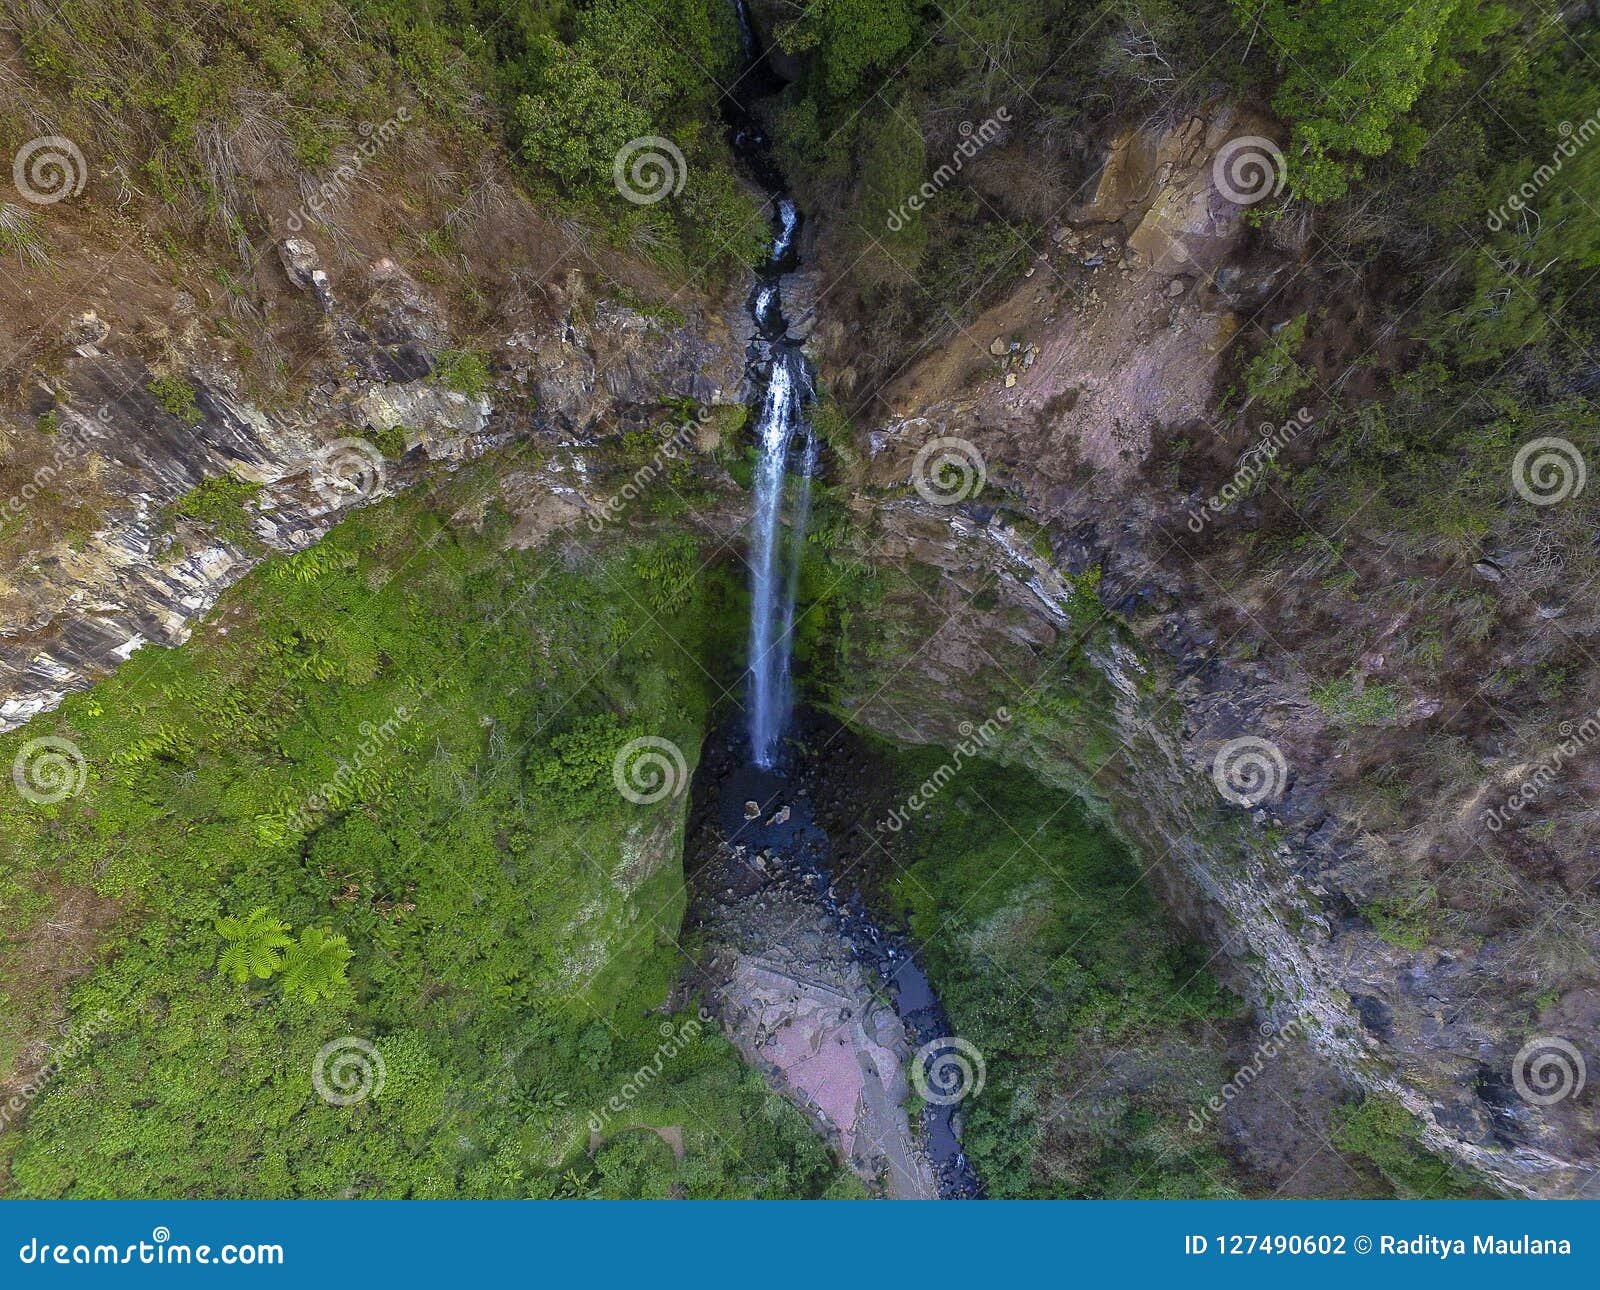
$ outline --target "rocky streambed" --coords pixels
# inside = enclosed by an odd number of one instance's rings
[[[864,895],[879,848],[870,841],[870,758],[857,738],[816,714],[800,714],[786,761],[771,771],[752,766],[738,731],[726,726],[709,740],[695,780],[687,864],[695,893],[688,918],[699,949],[699,983],[732,1042],[769,1083],[803,1112],[863,1180],[893,1198],[964,1198],[982,1195],[981,1184],[959,1146],[959,1106],[964,1090],[950,1058],[951,1026],[907,938],[882,926]]]

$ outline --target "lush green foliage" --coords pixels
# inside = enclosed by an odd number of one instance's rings
[[[893,881],[892,892],[905,909],[957,1032],[978,1046],[987,1062],[987,1087],[966,1106],[965,1146],[993,1196],[1197,1197],[1229,1194],[1231,1170],[1212,1125],[1201,1135],[1187,1128],[1197,1089],[1218,1088],[1228,1078],[1217,1029],[1242,1008],[1204,971],[1205,954],[1172,925],[1140,882],[1139,868],[1110,835],[1028,776],[990,762],[970,762],[907,831],[896,857],[910,860]],[[951,754],[927,749],[895,753],[905,789],[921,782]]]
[[[530,165],[557,178],[562,190],[625,232],[638,246],[660,250],[675,245],[696,270],[750,263],[759,258],[766,224],[759,209],[735,183],[718,126],[717,100],[722,87],[738,77],[738,35],[732,6],[711,0],[599,0],[574,12],[567,39],[545,33],[517,56],[513,118],[518,149]],[[646,199],[632,203],[624,193],[630,188]],[[671,144],[639,145],[656,137]]]
[[[805,1195],[835,1186],[840,1174],[802,1123],[711,1030],[684,1044],[619,1112],[607,1107],[635,1071],[653,1064],[666,1022],[659,1010],[682,963],[674,944],[684,900],[678,854],[684,797],[640,807],[613,790],[610,764],[631,724],[675,741],[692,763],[714,688],[695,660],[734,656],[740,594],[722,571],[694,569],[669,610],[646,610],[650,585],[632,570],[651,542],[577,559],[500,550],[495,532],[452,528],[442,519],[491,477],[489,464],[452,481],[434,504],[416,497],[360,512],[313,550],[269,564],[228,596],[215,614],[229,634],[205,630],[180,651],[147,648],[96,690],[72,697],[44,724],[82,748],[89,779],[80,796],[42,807],[8,793],[0,804],[5,954],[45,934],[49,888],[92,886],[122,905],[102,962],[72,993],[75,1014],[110,1013],[115,1022],[38,1097],[22,1129],[0,1136],[14,1194],[88,1196],[492,1196],[656,1192],[667,1172],[685,1195]],[[313,1088],[318,1049],[345,1036],[367,1039],[385,1064],[384,1084],[359,1104],[330,1105]],[[632,1134],[588,1161],[588,1117],[603,1113],[605,1139],[630,1126],[681,1126],[686,1149],[683,1165],[633,1163]],[[30,999],[31,978],[7,977],[6,1033],[52,1001]],[[38,724],[0,741],[7,762]],[[569,790],[585,795],[581,818],[566,810]]]
[[[1406,116],[1426,88],[1461,75],[1460,58],[1481,52],[1486,39],[1508,21],[1504,7],[1481,0],[1339,0],[1310,4],[1287,0],[1230,0],[1242,25],[1261,34],[1281,72],[1273,107],[1293,128],[1291,180],[1296,190],[1314,201],[1326,201],[1343,195],[1352,179],[1362,175],[1362,159],[1381,156],[1398,147],[1402,156],[1412,160],[1427,135]]]
[[[1485,1198],[1488,1194],[1474,1180],[1424,1150],[1415,1119],[1397,1102],[1381,1096],[1370,1096],[1351,1108],[1333,1134],[1332,1142],[1347,1162],[1364,1164],[1380,1176],[1380,1195],[1383,1188],[1395,1197],[1405,1199]]]
[[[856,94],[868,74],[895,71],[897,59],[919,31],[919,17],[911,0],[809,0],[801,14],[776,33],[782,46],[791,53],[814,51],[824,85],[831,96],[841,98]]]
[[[266,980],[283,966],[282,950],[294,943],[289,934],[289,925],[271,916],[266,907],[259,906],[243,917],[224,917],[216,920],[217,931],[224,945],[218,964],[220,970],[229,974],[236,983],[244,984],[254,977]]]

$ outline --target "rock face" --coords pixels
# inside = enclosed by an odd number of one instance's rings
[[[929,436],[928,421],[969,427],[981,440],[988,467],[1007,487],[1047,506],[1080,463],[1095,469],[1103,485],[1132,478],[1149,455],[1155,428],[1202,419],[1208,411],[1223,352],[1241,325],[1234,297],[1219,286],[1218,271],[1238,252],[1246,208],[1219,192],[1214,167],[1218,149],[1231,139],[1261,133],[1266,124],[1221,109],[1168,130],[1133,130],[1113,141],[1092,200],[1070,212],[1032,274],[1016,291],[972,322],[967,334],[989,339],[990,364],[973,354],[971,342],[933,351],[883,393],[895,413],[878,429],[889,446],[902,437],[914,451]],[[847,338],[835,334],[829,350],[842,370],[850,365]]]
[[[918,500],[887,508],[875,551],[890,563],[932,563],[944,577],[933,600],[914,588],[892,598],[877,629],[897,643],[893,668],[874,667],[861,657],[854,682],[833,696],[837,711],[889,737],[953,745],[1002,705],[1032,710],[998,754],[1066,791],[1080,795],[1127,840],[1165,900],[1224,957],[1214,965],[1279,1029],[1298,1017],[1311,1045],[1355,1084],[1395,1097],[1420,1119],[1428,1145],[1469,1165],[1514,1194],[1594,1195],[1595,1139],[1580,1108],[1541,1108],[1498,1092],[1488,1077],[1497,1069],[1508,1074],[1527,1025],[1524,1005],[1495,991],[1506,951],[1491,944],[1479,958],[1396,948],[1356,915],[1340,883],[1351,862],[1341,822],[1323,806],[1330,773],[1314,761],[1322,717],[1303,695],[1259,670],[1223,664],[1205,627],[1177,608],[1090,630],[1071,580],[1002,519],[940,510]],[[1284,792],[1249,811],[1224,800],[1213,777],[1217,749],[1232,739],[1269,737],[1288,760]],[[1088,556],[1107,570],[1103,593],[1115,599],[1130,573],[1151,577],[1134,520],[1103,545],[1086,516],[1078,528]]]
[[[709,402],[737,398],[742,362],[727,333],[696,318],[674,327],[609,303],[593,306],[576,272],[550,293],[553,308],[540,322],[515,329],[488,358],[495,368],[494,386],[485,396],[459,394],[430,374],[451,333],[441,308],[391,260],[367,267],[362,312],[345,312],[312,243],[296,237],[280,247],[285,272],[323,306],[344,371],[311,386],[299,399],[269,409],[246,395],[233,369],[192,340],[161,378],[136,355],[116,353],[109,326],[90,310],[71,323],[82,342],[57,374],[35,376],[37,401],[54,418],[50,439],[26,424],[0,425],[12,448],[14,487],[4,518],[24,521],[64,492],[91,493],[96,503],[92,531],[67,535],[43,521],[39,542],[0,574],[0,730],[14,728],[126,660],[141,644],[181,644],[198,618],[267,551],[294,551],[316,542],[346,512],[511,441],[582,437],[629,409],[680,396]],[[228,475],[261,487],[244,505],[249,535],[227,535],[175,512],[174,505],[206,480]]]
[[[1002,755],[1088,801],[1150,866],[1150,880],[1230,963],[1232,980],[1275,1025],[1305,1017],[1310,1043],[1351,1083],[1396,1099],[1418,1118],[1426,1142],[1518,1195],[1600,1195],[1600,1148],[1593,1086],[1544,1104],[1513,1091],[1532,1036],[1561,1036],[1589,1061],[1600,997],[1592,971],[1551,1001],[1516,931],[1411,948],[1386,938],[1359,911],[1376,855],[1408,840],[1373,836],[1336,793],[1343,736],[1308,694],[1308,678],[1175,542],[1182,531],[1144,471],[1156,428],[1193,423],[1205,410],[1249,283],[1273,280],[1277,266],[1246,260],[1238,209],[1217,190],[1216,155],[1228,138],[1267,131],[1224,114],[1115,141],[1095,195],[1056,240],[1054,295],[1029,282],[971,329],[1000,344],[986,370],[967,339],[927,358],[889,393],[893,414],[861,428],[858,514],[869,524],[861,553],[889,568],[931,565],[941,576],[890,594],[870,640],[842,670],[832,701],[838,714],[896,737],[952,744],[1001,705],[1025,713]],[[957,471],[940,480],[925,451],[935,440],[955,441]],[[1392,725],[1427,721],[1438,705],[1422,697],[1396,711]],[[824,375],[849,364],[848,346],[835,343],[824,357]]]

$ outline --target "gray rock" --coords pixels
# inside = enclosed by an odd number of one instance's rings
[[[289,280],[299,288],[313,293],[324,312],[332,312],[334,300],[330,278],[322,266],[316,247],[306,239],[291,236],[279,244],[279,256]]]

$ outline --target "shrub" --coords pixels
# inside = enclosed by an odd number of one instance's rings
[[[262,486],[229,474],[206,479],[169,506],[167,510],[168,519],[178,517],[209,525],[219,536],[235,545],[244,545],[254,540],[247,507],[260,494]]]
[[[489,388],[491,377],[487,357],[482,351],[469,348],[446,350],[439,354],[434,377],[453,392],[477,399]]]
[[[161,408],[174,417],[188,421],[198,420],[200,414],[197,403],[197,393],[195,387],[179,376],[169,375],[155,378],[147,385],[147,389]]]

